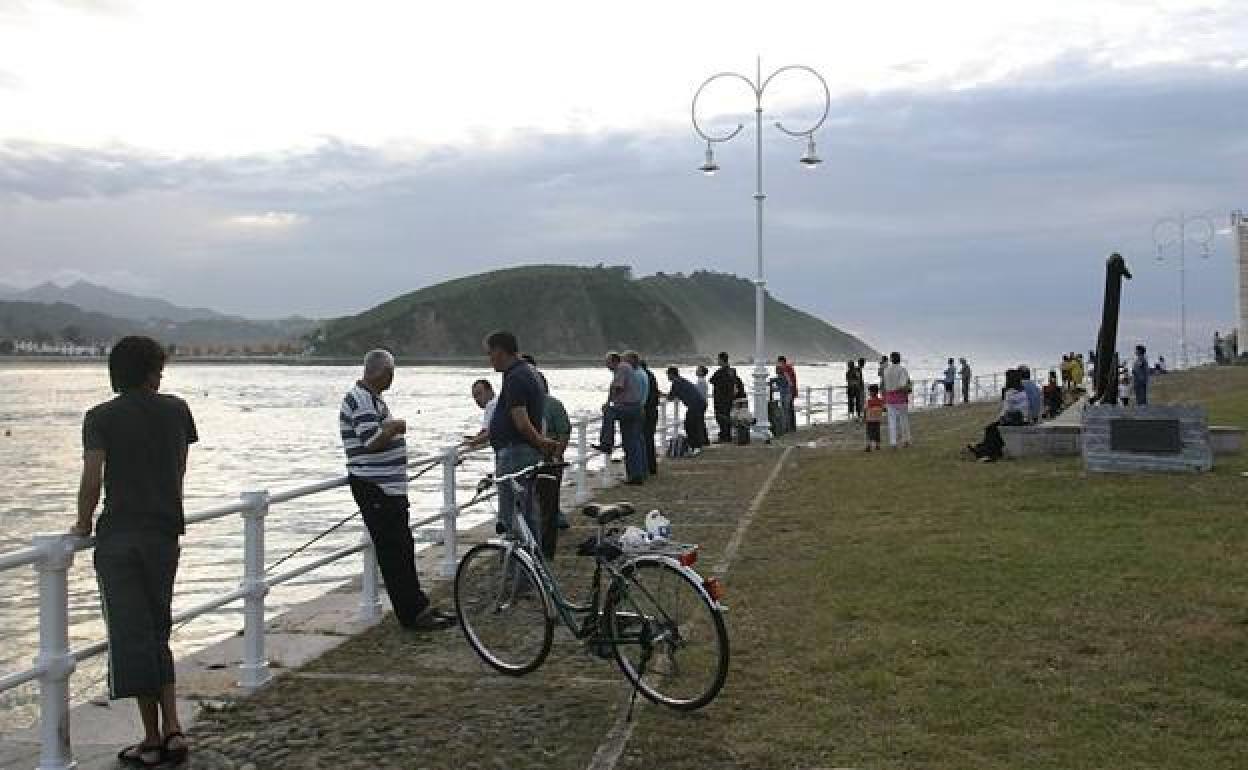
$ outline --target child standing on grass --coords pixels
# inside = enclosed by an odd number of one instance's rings
[[[873,384],[868,387],[869,396],[866,402],[865,409],[866,446],[864,451],[869,452],[873,450],[877,451],[881,450],[881,424],[885,408],[884,400],[880,396],[879,385]]]

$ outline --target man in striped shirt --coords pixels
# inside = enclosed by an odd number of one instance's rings
[[[373,350],[365,356],[363,376],[345,396],[339,415],[340,432],[347,458],[347,468],[350,486],[372,540],[386,589],[400,625],[411,630],[433,630],[453,626],[454,615],[434,607],[421,587],[415,564],[414,542],[410,529],[407,484],[406,422],[393,417],[381,395],[393,382],[395,367],[394,357],[386,350]]]

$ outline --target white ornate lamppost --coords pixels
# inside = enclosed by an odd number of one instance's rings
[[[691,115],[694,130],[706,143],[705,161],[699,168],[705,175],[714,175],[719,169],[714,157],[714,144],[730,141],[743,131],[745,125],[739,124],[731,131],[721,134],[707,133],[698,120],[697,111],[699,98],[710,84],[724,78],[743,82],[750,90],[755,102],[756,176],[756,226],[757,270],[755,284],[755,308],[756,332],[753,379],[754,389],[753,413],[756,418],[754,439],[765,441],[771,439],[768,413],[767,358],[765,348],[765,290],[763,222],[764,195],[763,188],[763,96],[778,75],[789,73],[807,73],[816,79],[823,90],[824,100],[822,114],[809,128],[795,132],[778,121],[773,125],[787,136],[806,140],[806,152],[798,162],[813,170],[822,162],[816,153],[814,134],[826,120],[830,107],[830,92],[824,78],[813,68],[803,65],[790,65],[779,68],[763,78],[760,59],[754,79],[736,72],[721,72],[707,78],[697,90],[692,100]]]
[[[1180,302],[1179,354],[1181,368],[1187,368],[1189,364],[1187,349],[1186,296],[1186,251],[1189,244],[1199,247],[1202,259],[1210,256],[1216,229],[1211,219],[1203,215],[1188,216],[1181,212],[1178,216],[1159,220],[1154,224],[1153,233],[1158,262],[1165,262],[1167,251],[1173,250],[1177,252]]]

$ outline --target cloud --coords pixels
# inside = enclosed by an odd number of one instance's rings
[[[284,211],[267,211],[259,214],[241,214],[228,217],[223,221],[227,227],[249,230],[266,231],[282,231],[306,223],[309,218],[296,212]]]
[[[1165,67],[1103,72],[1072,61],[1052,80],[939,92],[896,91],[840,97],[818,144],[825,164],[812,174],[798,165],[803,146],[768,128],[765,150],[767,280],[774,293],[884,347],[938,347],[955,341],[1019,354],[1090,347],[1099,321],[1103,260],[1111,250],[1124,252],[1136,273],[1125,294],[1123,332],[1171,348],[1179,308],[1174,267],[1153,262],[1152,223],[1180,210],[1223,213],[1244,206],[1242,180],[1248,176],[1248,140],[1231,105],[1248,97],[1248,71]],[[722,172],[710,180],[696,173],[703,148],[683,130],[566,135],[518,132],[506,144],[484,147],[363,146],[330,139],[309,151],[221,158],[172,157],[122,148],[88,150],[13,141],[0,147],[0,229],[5,261],[30,272],[123,270],[149,276],[171,300],[257,316],[351,313],[406,290],[466,273],[523,263],[632,263],[639,273],[710,268],[752,277],[754,269],[753,141],[749,135],[718,149]],[[1203,339],[1233,314],[1232,249],[1220,235],[1211,260],[1188,262],[1190,339]]]

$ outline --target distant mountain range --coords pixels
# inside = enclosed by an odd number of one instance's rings
[[[722,350],[739,357],[754,348],[754,286],[748,279],[700,270],[690,275],[662,273],[634,280],[628,267],[529,266],[495,271],[449,281],[405,294],[362,313],[327,322],[313,341],[317,354],[357,355],[375,347],[386,347],[400,356],[430,358],[480,355],[483,336],[492,329],[505,328],[516,333],[524,350],[547,357],[594,358],[609,349],[636,349],[648,355],[710,355]],[[767,296],[767,350],[807,360],[832,360],[877,354],[869,345],[811,315]]]
[[[181,322],[207,320],[246,320],[239,317],[226,315],[206,308],[188,308],[175,305],[165,300],[129,294],[80,280],[64,287],[48,282],[23,290],[0,286],[0,300],[54,304],[65,303],[85,311],[99,313],[117,318],[141,321],[166,321]]]
[[[754,348],[754,286],[750,281],[726,274],[698,270],[690,275],[660,273],[634,280],[630,267],[526,266],[489,272],[449,281],[404,294],[359,314],[323,322],[298,317],[276,320],[250,320],[204,308],[182,307],[160,299],[132,295],[83,281],[62,288],[48,282],[24,291],[0,286],[0,340],[106,345],[127,334],[146,334],[195,354],[239,352],[310,352],[316,355],[353,356],[383,346],[406,358],[445,359],[480,356],[483,335],[497,327],[515,331],[525,350],[547,358],[591,358],[609,349],[636,349],[650,356],[708,356],[722,350],[737,358],[747,356]],[[832,360],[878,354],[863,341],[768,295],[766,302],[767,350],[806,360]]]
[[[147,334],[169,344],[203,348],[205,352],[222,352],[235,349],[296,350],[302,348],[301,338],[315,329],[320,322],[299,317],[276,320],[252,320],[227,315],[205,308],[187,308],[159,299],[128,294],[84,281],[80,281],[65,287],[48,282],[22,291],[0,285],[0,338],[41,342],[106,345],[127,334]]]

